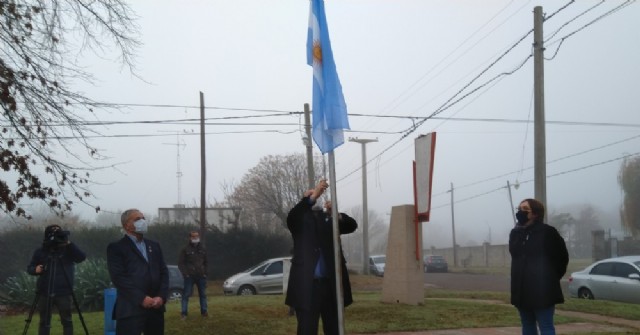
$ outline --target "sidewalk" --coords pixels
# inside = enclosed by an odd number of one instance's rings
[[[568,316],[584,320],[584,322],[561,324],[556,325],[556,334],[588,334],[618,332],[628,332],[631,334],[640,334],[640,320],[631,320],[611,317],[600,315],[569,311],[556,310],[557,315]],[[400,332],[384,333],[384,335],[521,335],[521,327],[496,327],[494,328],[475,328],[451,329],[424,331],[418,331]],[[376,334],[357,334],[360,335],[381,335],[381,333]],[[485,301],[488,303],[502,303],[495,301]]]
[[[384,335],[521,335],[521,331],[520,327],[500,327],[498,328],[472,328],[460,329],[438,330],[428,331],[408,332],[384,333]],[[590,323],[572,323],[568,324],[556,325],[556,334],[586,334],[630,331],[630,329],[616,326]],[[382,335],[380,334],[357,334],[360,335]]]
[[[475,328],[461,329],[439,330],[430,331],[410,332],[384,333],[384,335],[521,335],[521,331],[520,327],[501,327],[499,328]],[[628,330],[630,329],[613,326],[609,326],[589,323],[574,323],[570,324],[557,325],[556,330],[557,334],[590,334],[597,333],[620,332],[630,331]],[[357,334],[360,335],[381,335],[379,334]]]

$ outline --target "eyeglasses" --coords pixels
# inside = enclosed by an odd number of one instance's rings
[[[517,211],[530,212],[532,211],[529,209],[522,209],[518,207],[515,207],[516,212]]]

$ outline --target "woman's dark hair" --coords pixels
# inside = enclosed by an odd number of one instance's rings
[[[522,201],[522,203],[526,201],[531,209],[532,214],[536,215],[537,217],[536,221],[540,221],[544,220],[545,214],[545,208],[543,204],[539,201],[538,200],[529,198]]]

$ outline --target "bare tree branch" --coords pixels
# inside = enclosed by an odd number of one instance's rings
[[[90,98],[70,88],[72,84],[81,81],[92,83],[93,76],[79,67],[75,61],[84,50],[101,51],[107,46],[115,45],[121,63],[133,71],[135,50],[139,43],[135,38],[138,30],[132,12],[124,1],[116,0],[0,0],[0,168],[5,172],[0,179],[0,209],[7,213],[28,217],[28,213],[20,205],[20,201],[28,199],[40,199],[59,215],[71,209],[75,200],[89,204],[90,171],[94,169],[86,158],[93,160],[102,158],[87,140],[85,135],[93,132],[84,125],[82,115],[93,112],[99,105]],[[76,139],[75,144],[64,143],[58,138],[71,137]],[[60,159],[61,154],[65,154],[67,158]]]

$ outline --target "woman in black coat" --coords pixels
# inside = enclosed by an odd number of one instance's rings
[[[511,304],[517,307],[520,314],[523,335],[538,334],[537,327],[542,335],[555,335],[553,320],[555,305],[564,302],[560,281],[566,272],[569,256],[564,240],[555,228],[543,222],[545,214],[544,204],[534,199],[525,199],[520,203],[516,216],[518,223],[511,231],[509,241],[509,250],[512,258],[511,271]]]

